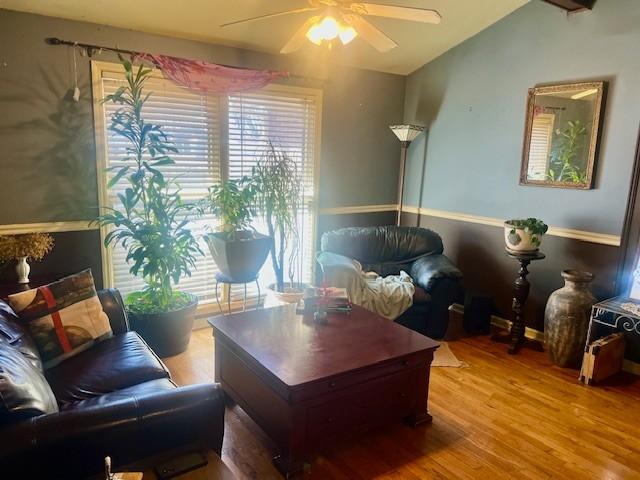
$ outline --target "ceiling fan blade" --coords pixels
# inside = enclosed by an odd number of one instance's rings
[[[314,16],[305,21],[305,22],[296,32],[282,48],[279,53],[285,54],[294,52],[301,48],[307,40],[306,38],[306,34],[310,27],[320,19],[320,16]]]
[[[361,6],[364,11],[357,11],[357,13],[362,14],[383,17],[434,24],[440,24],[442,17],[436,10],[380,4],[366,3],[354,3],[351,9],[356,9]]]
[[[351,14],[344,14],[343,17],[344,21],[353,27],[362,38],[369,43],[380,52],[387,52],[398,46],[394,41],[381,31],[359,15]]]
[[[286,15],[305,12],[316,11],[320,9],[320,7],[305,7],[302,8],[284,11],[272,13],[244,19],[231,22],[220,25],[220,27],[225,27],[247,22],[249,22]]]

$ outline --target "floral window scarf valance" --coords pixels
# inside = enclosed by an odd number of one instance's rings
[[[194,60],[184,59],[170,56],[141,53],[136,55],[136,59],[151,63],[161,70],[166,77],[181,86],[207,94],[214,95],[222,95],[257,90],[265,86],[275,79],[289,76],[288,72],[278,71],[245,69],[231,67]]]

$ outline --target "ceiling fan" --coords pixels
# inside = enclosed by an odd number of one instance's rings
[[[307,19],[291,38],[282,48],[280,52],[284,54],[296,51],[308,40],[317,45],[327,42],[330,47],[336,38],[344,45],[348,44],[358,35],[380,52],[386,52],[398,46],[393,40],[363,17],[368,16],[382,17],[426,23],[437,24],[441,22],[441,16],[437,11],[428,9],[372,3],[366,3],[349,0],[308,0],[309,6],[295,9],[267,14],[222,24],[221,28],[243,23],[256,21],[290,14],[310,12],[318,13]]]

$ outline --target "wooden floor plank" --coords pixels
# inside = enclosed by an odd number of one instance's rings
[[[587,387],[577,382],[577,371],[553,366],[544,353],[525,349],[515,356],[507,355],[505,345],[492,343],[487,337],[475,337],[449,343],[453,352],[468,364],[468,368],[433,368],[431,376],[430,407],[434,420],[432,424],[413,429],[405,425],[392,425],[363,436],[326,446],[317,456],[302,477],[310,479],[344,480],[397,479],[505,479],[509,478],[548,479],[602,478],[611,479],[640,479],[640,378],[623,374],[602,386]],[[282,479],[271,463],[273,445],[257,425],[236,405],[227,409],[222,459],[238,477],[244,479]],[[175,381],[184,384],[214,381],[213,340],[209,329],[195,331],[188,352],[165,360]]]

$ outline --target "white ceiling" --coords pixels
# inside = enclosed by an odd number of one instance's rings
[[[301,13],[220,29],[219,24],[245,18],[305,6],[307,0],[45,0],[0,0],[0,8],[108,25],[156,34],[246,48],[276,54],[310,14]],[[434,25],[374,17],[367,18],[398,43],[399,47],[387,53],[379,53],[358,37],[349,45],[331,52],[339,63],[356,67],[402,74],[408,74],[527,3],[529,0],[369,0],[373,3],[385,3],[438,10],[444,18],[439,25]],[[306,49],[322,48],[310,44],[295,55],[303,55]]]

